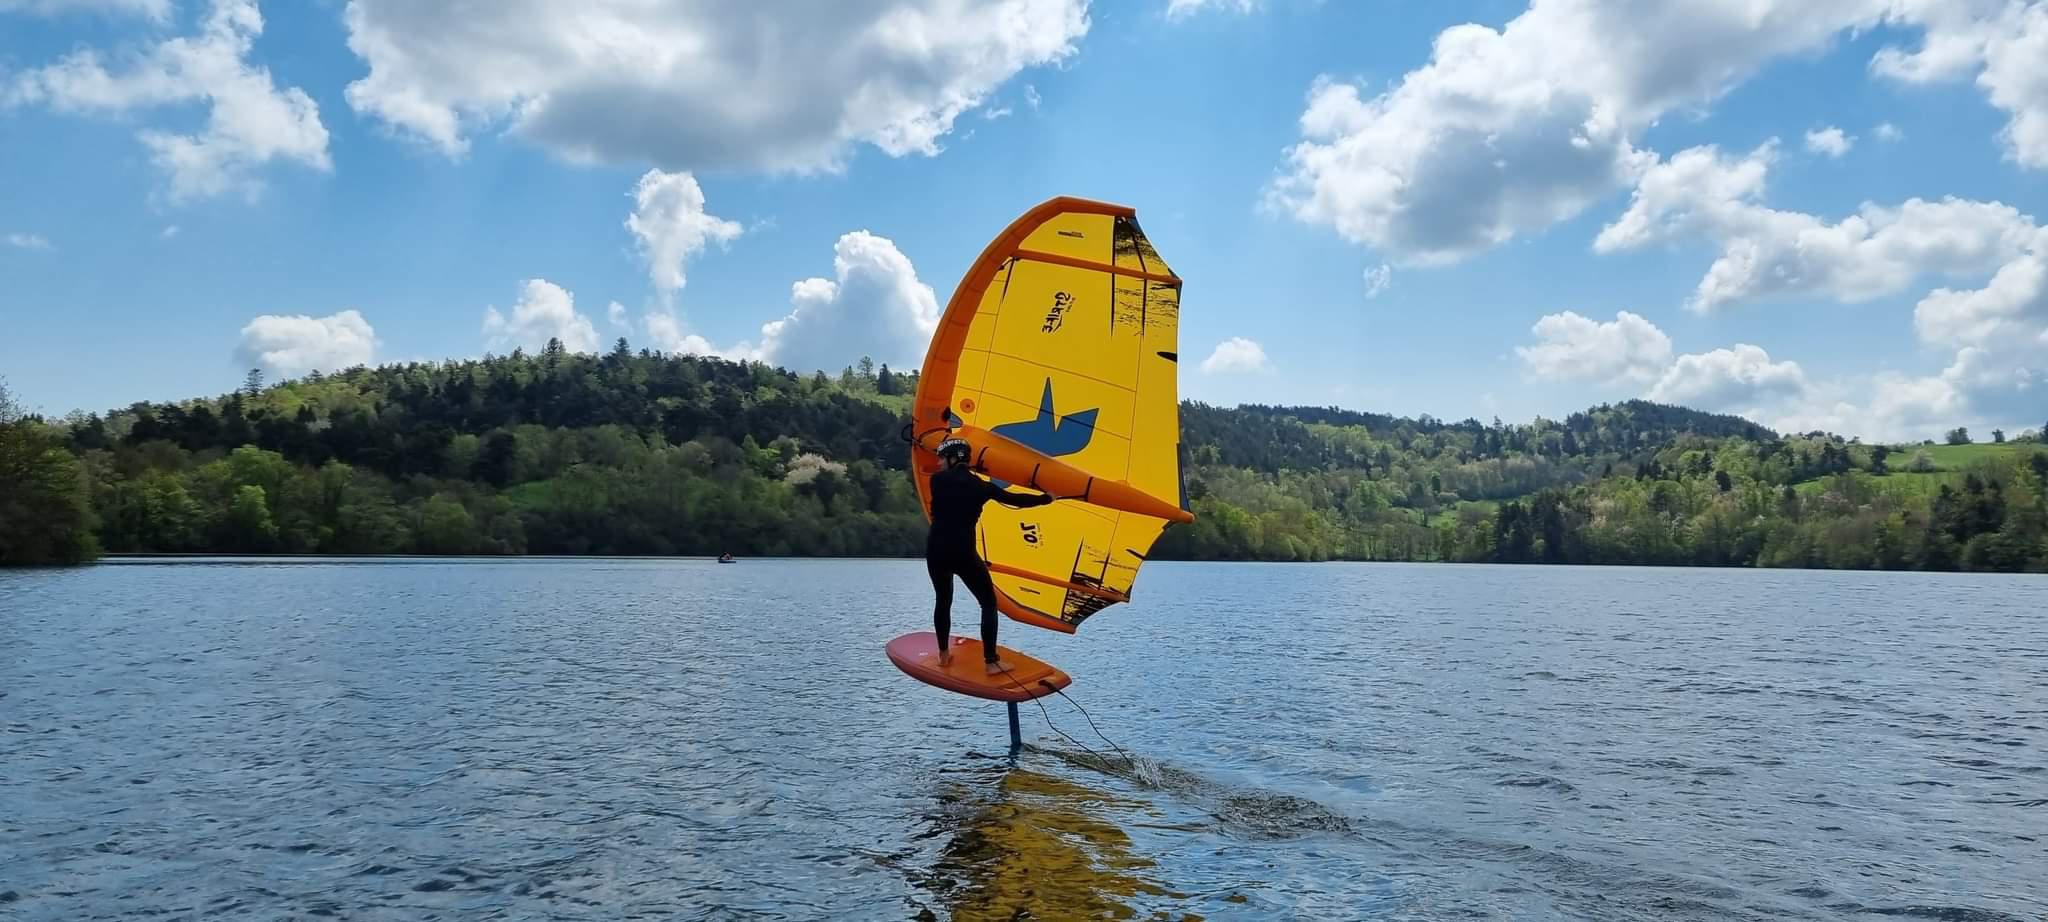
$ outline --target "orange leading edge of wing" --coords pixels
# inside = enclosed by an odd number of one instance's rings
[[[1183,523],[1195,521],[1192,513],[1144,492],[1124,482],[1103,479],[1057,459],[1050,457],[989,431],[969,425],[947,431],[926,433],[918,440],[923,447],[935,450],[939,441],[948,438],[962,438],[974,447],[973,466],[997,478],[1044,492],[1064,500],[1076,500],[1107,508]]]

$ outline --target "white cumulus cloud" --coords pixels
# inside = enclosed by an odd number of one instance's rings
[[[525,348],[529,353],[541,350],[549,338],[558,338],[570,353],[595,353],[599,344],[598,333],[589,318],[575,309],[573,295],[562,287],[546,280],[536,278],[523,281],[520,300],[514,305],[509,317],[499,312],[495,306],[487,307],[482,328],[492,349]]]
[[[1802,396],[1808,388],[1807,378],[1799,365],[1792,361],[1773,361],[1764,349],[1750,344],[1738,344],[1733,347],[1680,356],[1665,370],[1648,393],[1649,399],[1712,410],[1754,413],[1756,407]]]
[[[657,351],[687,355],[694,354],[745,360],[752,357],[750,350],[744,346],[736,350],[720,350],[699,334],[688,333],[682,320],[671,308],[659,308],[648,313],[644,321],[646,330]]]
[[[1748,344],[1680,356],[1645,396],[1649,399],[1742,416],[1781,432],[1800,433],[1818,430],[1879,442],[1935,437],[1956,425],[1979,426],[1987,418],[1974,408],[1950,371],[1918,376],[1889,371],[1812,380],[1795,360],[1774,360],[1763,348]]]
[[[1597,323],[1568,311],[1543,317],[1534,328],[1540,342],[1517,350],[1533,375],[1554,380],[1589,380],[1632,385],[1647,399],[1715,412],[1733,413],[1785,432],[1827,431],[1873,439],[1922,438],[1957,425],[2018,425],[2030,413],[2013,398],[2040,395],[2031,388],[2039,379],[1983,350],[1964,349],[1955,363],[1938,374],[1917,376],[1891,372],[1815,380],[1794,360],[1773,358],[1763,347],[1748,343],[1674,356],[1668,339],[1650,320],[1622,311],[1612,323]]]
[[[1958,425],[1980,427],[1993,419],[1957,385],[1963,381],[1956,367],[1931,375],[1909,375],[1891,371],[1806,383],[1802,390],[1784,386],[1784,399],[1745,411],[1732,409],[1782,432],[1826,431],[1878,441],[1931,439]]]
[[[1921,382],[1919,391],[1967,408],[1973,415],[1964,421],[1977,426],[2032,424],[2048,403],[2048,228],[2037,232],[2027,251],[1999,268],[1980,289],[1937,288],[1915,305],[1914,324],[1917,335],[1927,345],[1955,349],[1954,360],[1936,377]]]
[[[1647,180],[1630,215],[1609,228],[1613,239],[1632,245],[1692,233],[1718,236],[1724,252],[1695,300],[1714,305],[1772,294],[1822,296],[1848,302],[1903,292],[1922,274],[1983,278],[1981,287],[1943,286],[1926,293],[1914,307],[1914,329],[1921,348],[1947,352],[1947,365],[1931,375],[1887,371],[1812,380],[1796,361],[1775,359],[1753,343],[1677,357],[1656,373],[1646,397],[1742,415],[1787,432],[1822,429],[1874,439],[1926,438],[1956,425],[2012,428],[2030,424],[2048,398],[2048,232],[2025,215],[1998,203],[1911,200],[1896,209],[1866,204],[1857,215],[1832,225],[1803,214],[1771,210],[1751,200],[1762,173],[1711,157],[1691,161],[1682,154],[1669,177]],[[1624,354],[1618,348],[1575,350],[1571,345],[1620,335],[1576,316],[1554,315],[1538,322],[1555,324],[1537,346],[1520,349],[1533,368],[1595,368],[1595,357]],[[1647,360],[1632,366],[1639,380],[1656,362]]]
[[[650,169],[638,182],[633,193],[637,207],[624,223],[635,237],[648,266],[651,281],[665,298],[673,295],[686,285],[685,266],[688,260],[714,242],[723,245],[742,234],[741,224],[707,214],[705,197],[696,179],[688,172],[670,173]]]
[[[2009,345],[2048,345],[2048,230],[2036,230],[2024,252],[1998,268],[1983,288],[1972,290],[1934,289],[1915,308],[1915,329],[1926,342],[1961,347],[1994,348]]]
[[[1847,154],[1853,146],[1855,138],[1848,135],[1839,127],[1830,126],[1822,129],[1810,130],[1805,134],[1806,149],[1811,152],[1838,159]]]
[[[196,35],[170,38],[118,56],[121,60],[112,68],[97,49],[81,49],[46,67],[19,74],[0,85],[0,105],[43,105],[57,111],[124,116],[141,109],[204,102],[209,109],[205,125],[193,134],[147,128],[137,134],[158,167],[168,173],[172,201],[207,198],[236,190],[252,195],[261,188],[256,169],[275,161],[291,161],[326,173],[332,166],[328,151],[329,137],[311,97],[297,87],[278,90],[268,70],[247,61],[264,24],[254,0],[213,0]]]
[[[919,363],[939,320],[940,306],[932,289],[918,279],[914,266],[891,240],[862,230],[841,235],[834,248],[834,279],[808,278],[792,284],[790,314],[762,326],[760,346],[742,350],[761,360],[799,372],[840,369],[863,356],[907,369]]]
[[[1780,297],[1824,295],[1847,303],[1900,293],[1921,277],[1986,273],[2021,254],[2034,235],[2033,221],[2007,205],[1947,198],[1936,202],[1913,198],[1895,208],[1865,203],[1857,213],[1832,224],[1813,215],[1772,209],[1762,203],[1766,173],[1777,148],[1774,140],[1741,157],[1726,156],[1712,145],[1688,149],[1645,171],[1626,212],[1599,232],[1594,244],[1596,252],[1617,252],[1658,242],[1697,236],[1712,240],[1723,250],[1700,283],[1688,306],[1703,313],[1734,303]]]
[[[2048,36],[2048,3],[2031,0],[1536,0],[1502,28],[1467,23],[1440,32],[1429,61],[1382,90],[1320,76],[1313,84],[1282,174],[1268,190],[1268,201],[1303,222],[1330,227],[1346,239],[1387,252],[1403,264],[1447,263],[1569,219],[1631,183],[1658,158],[1638,146],[1645,130],[1667,116],[1700,114],[1777,58],[1821,50],[1839,37],[1883,25],[1922,32],[1926,44],[1916,53],[1887,48],[1871,61],[1876,72],[1922,82],[1974,74],[1992,104],[2012,114],[2004,135],[2012,157],[2025,166],[2048,166]]]
[[[1454,25],[1437,36],[1430,62],[1402,77],[1392,88],[1369,96],[1359,85],[1322,78],[1313,87],[1300,125],[1304,140],[1289,152],[1286,174],[1272,187],[1273,199],[1302,221],[1331,226],[1344,237],[1423,264],[1451,261],[1569,218],[1631,182],[1655,157],[1635,146],[1643,130],[1668,112],[1707,105],[1777,57],[1819,47],[1844,28],[1875,23],[1887,9],[1883,0],[1539,0],[1501,29],[1475,24]]]
[[[1875,130],[1875,134],[1880,140],[1888,142],[1895,142],[1903,139],[1904,135],[1902,129],[1890,122],[1879,123]]]
[[[1539,340],[1535,345],[1515,348],[1528,370],[1537,377],[1554,380],[1631,381],[1639,383],[1653,381],[1672,364],[1672,345],[1667,335],[1643,316],[1620,310],[1613,321],[1598,322],[1569,310],[1541,317],[1530,329]]]
[[[10,232],[3,237],[6,244],[16,248],[30,250],[48,250],[53,248],[46,238],[39,234],[23,232]]]
[[[350,0],[344,14],[350,46],[369,71],[345,89],[352,108],[455,157],[465,152],[472,136],[498,125],[568,160],[651,163],[663,169],[837,170],[855,145],[871,145],[889,155],[934,154],[959,115],[984,104],[995,90],[1022,71],[1067,60],[1089,27],[1086,0],[587,0],[511,0],[483,4],[442,0]]]
[[[1921,284],[1943,283],[1920,297],[1912,315],[1919,347],[1950,356],[1940,372],[1917,375],[1892,371],[1809,382],[1793,362],[1772,362],[1758,346],[1744,346],[1681,358],[1659,381],[1652,395],[1748,415],[1792,432],[1823,428],[1876,438],[1917,438],[1956,425],[2013,427],[2033,418],[2048,395],[2048,230],[2012,206],[1997,202],[1910,199],[1895,207],[1870,203],[1836,222],[1763,204],[1766,175],[1775,151],[1774,141],[1738,158],[1708,146],[1685,150],[1644,173],[1627,211],[1599,233],[1594,249],[1607,252],[1696,237],[1711,241],[1721,251],[1687,306],[1702,311],[1768,299],[1824,298],[1851,304],[1904,293]]]
[[[608,321],[612,326],[623,328],[629,326],[628,312],[624,305],[616,301],[611,301],[607,308],[607,315]]]
[[[2008,157],[2022,166],[2037,169],[2048,168],[2048,4],[2032,0],[1895,0],[1902,17],[1925,25],[1922,44],[1916,51],[1887,46],[1871,60],[1871,70],[1883,76],[1907,83],[1928,83],[1972,77],[1991,104],[2009,115],[2000,136]]]
[[[1219,373],[1252,372],[1264,370],[1269,366],[1265,351],[1257,342],[1241,337],[1232,337],[1218,343],[1210,355],[1201,363],[1200,368],[1204,373]]]
[[[264,315],[256,317],[242,328],[235,358],[242,364],[262,367],[278,375],[294,375],[313,370],[332,371],[372,363],[378,343],[373,328],[358,310],[352,309],[317,318],[306,315]]]

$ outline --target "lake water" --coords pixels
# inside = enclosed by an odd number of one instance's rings
[[[0,916],[15,918],[680,918],[2043,919],[2048,902],[2048,578],[2019,576],[1407,565],[1152,564],[1136,595],[1067,637],[1005,621],[1003,641],[1068,669],[1071,698],[1022,705],[1026,749],[1011,761],[1003,706],[931,689],[897,672],[882,653],[888,638],[929,627],[930,585],[917,561],[519,561],[115,563],[67,571],[0,572]],[[975,629],[969,598],[960,591],[955,630]]]

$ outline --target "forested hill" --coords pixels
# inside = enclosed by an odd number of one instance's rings
[[[1316,470],[1333,467],[1365,469],[1391,465],[1395,452],[1416,449],[1433,461],[1448,452],[1461,462],[1519,454],[1557,457],[1608,454],[1624,455],[1670,442],[1681,436],[1732,437],[1758,441],[1777,439],[1772,431],[1742,418],[1635,400],[1575,413],[1562,422],[1504,427],[1497,418],[1488,426],[1474,419],[1448,424],[1426,415],[1415,419],[1334,408],[1245,405],[1226,410],[1193,401],[1182,404],[1183,437],[1200,463],[1247,467],[1263,471]],[[1344,429],[1363,437],[1344,438]]]
[[[257,374],[232,394],[49,421],[19,417],[0,391],[0,482],[24,485],[0,497],[0,561],[79,560],[104,552],[867,555],[918,554],[924,533],[900,435],[917,378],[863,362],[832,377],[707,358],[632,352],[623,339],[606,355],[570,354],[553,343],[539,354],[364,368],[265,385]],[[1182,405],[1195,524],[1169,528],[1154,557],[1303,560],[1394,559],[2013,569],[2048,567],[2048,511],[2042,506],[2048,461],[2031,434],[1975,445],[1959,431],[1943,446],[1866,446],[1818,433],[1784,436],[1739,418],[1633,400],[1521,425],[1397,417],[1332,408]]]

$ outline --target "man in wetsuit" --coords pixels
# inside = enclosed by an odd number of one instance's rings
[[[942,666],[950,666],[950,610],[953,589],[952,578],[957,575],[981,605],[981,637],[987,674],[996,675],[1004,668],[997,659],[997,609],[995,591],[986,565],[975,549],[975,530],[985,502],[994,500],[1015,508],[1037,507],[1054,501],[1049,494],[1007,491],[976,475],[969,467],[971,448],[966,441],[951,437],[936,449],[945,466],[930,477],[931,521],[926,550],[927,567],[936,595],[934,621]]]

